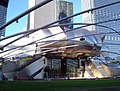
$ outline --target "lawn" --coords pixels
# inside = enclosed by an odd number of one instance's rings
[[[47,81],[0,81],[0,91],[120,91],[120,79],[111,79],[109,80],[63,80]]]

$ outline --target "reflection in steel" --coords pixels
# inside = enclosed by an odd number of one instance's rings
[[[54,34],[60,33],[61,34],[56,35],[51,37],[43,41],[46,41],[42,43],[38,43],[41,41],[38,41],[35,52],[37,54],[32,54],[36,56],[32,57],[32,55],[29,59],[29,57],[23,57],[18,60],[17,59],[16,65],[14,70],[6,72],[6,70],[4,73],[5,65],[3,65],[3,72],[5,76],[5,77],[9,79],[10,76],[6,74],[9,73],[14,72],[14,77],[13,74],[12,73],[12,77],[19,79],[37,79],[44,78],[44,73],[46,74],[48,74],[44,72],[44,68],[47,66],[47,59],[49,59],[54,58],[59,58],[65,60],[62,58],[67,58],[72,59],[70,58],[75,58],[75,59],[83,57],[85,58],[90,57],[97,56],[100,54],[100,50],[102,46],[102,41],[100,35],[90,36],[91,34],[91,32],[85,29],[77,29],[73,31],[67,32],[66,33],[63,31],[67,31],[68,29],[69,28],[64,28],[64,30],[59,27],[55,27],[51,28],[45,29],[36,32],[36,33],[31,34],[31,37],[34,36],[34,39],[38,39],[42,36],[35,36],[35,34],[41,34],[42,31],[43,35],[43,38],[49,35],[50,34]],[[62,76],[68,71],[65,71],[64,70],[68,67],[64,66],[62,67],[66,68],[64,69],[63,70],[61,65],[61,71],[63,71],[65,72],[62,72],[58,74]],[[42,57],[45,56],[46,58],[48,58],[46,59]],[[10,63],[8,67],[12,65]],[[24,50],[23,50],[21,51],[26,51]],[[45,52],[44,53],[44,54],[41,53]],[[13,57],[16,58],[16,56]],[[64,32],[62,33],[59,32]],[[55,40],[57,41],[54,41]],[[49,74],[48,75],[49,77]]]

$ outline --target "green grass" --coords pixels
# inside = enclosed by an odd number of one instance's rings
[[[112,79],[110,80],[67,80],[51,81],[0,81],[0,91],[120,91],[120,79]]]

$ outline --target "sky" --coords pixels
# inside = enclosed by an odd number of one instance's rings
[[[73,12],[74,14],[78,13],[82,11],[81,8],[81,0],[70,0],[70,1],[74,2],[73,3],[74,8],[73,6]],[[74,19],[75,22],[81,22],[82,20],[81,14],[80,16],[76,16]],[[68,1],[69,1],[69,0],[68,0]]]
[[[9,3],[7,13],[7,21],[11,20],[12,19],[26,10],[27,10],[28,6],[28,0],[9,0]],[[16,23],[16,22],[10,25],[6,28],[6,32],[5,36],[11,35],[22,31],[26,28],[27,22],[27,16],[25,16],[19,20],[18,19],[18,23]]]
[[[28,9],[28,0],[9,0],[9,3],[7,13],[7,21],[8,21],[14,18],[15,17]],[[18,32],[22,32],[22,31],[26,30],[27,22],[27,15],[22,18],[18,20],[18,24],[17,22],[15,22],[7,27],[6,30],[5,36],[7,36],[18,33]],[[75,2],[73,3],[74,7],[74,14],[80,12],[81,10],[81,6],[80,8],[81,4],[80,0],[66,0],[69,1]],[[79,22],[80,20],[81,22],[81,18],[79,17],[75,17],[75,20]]]

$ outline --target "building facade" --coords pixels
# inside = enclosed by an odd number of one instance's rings
[[[65,17],[69,16],[73,14],[73,3],[71,2],[66,1],[62,0],[55,0],[51,2],[42,7],[41,7],[38,9],[34,11],[29,14],[28,25],[29,23],[28,28],[28,30],[31,29],[37,28],[53,22]],[[30,8],[35,5],[41,2],[43,0],[29,0],[29,8]],[[66,20],[62,22],[59,23],[69,23],[73,22],[73,19],[68,19],[70,20]],[[67,26],[70,28],[72,28],[72,26]]]
[[[117,19],[120,18],[120,3],[113,5],[100,9],[96,10],[95,11],[86,13],[82,15],[82,22],[85,23],[96,23],[109,20],[113,19]],[[120,56],[118,55],[113,53],[118,53],[120,52],[119,47],[120,47],[119,45],[120,39],[120,35],[116,33],[111,33],[113,34],[106,34],[105,40],[104,43],[105,45],[111,53],[109,53],[109,56],[116,59],[118,57]],[[93,31],[95,30],[96,31],[100,33],[104,33],[115,32],[115,31],[120,32],[120,26],[119,28],[120,21],[118,20],[119,21],[115,21],[99,24],[102,25],[109,27],[109,28],[102,27],[98,26],[91,26],[87,27],[88,30]],[[81,0],[82,2],[82,11],[87,10],[89,9],[98,7],[104,5],[119,1],[120,0]],[[111,28],[114,30],[109,29]]]
[[[7,9],[9,0],[0,0],[0,26],[4,24],[6,21]],[[1,30],[0,31],[0,38],[5,36],[5,28]]]

